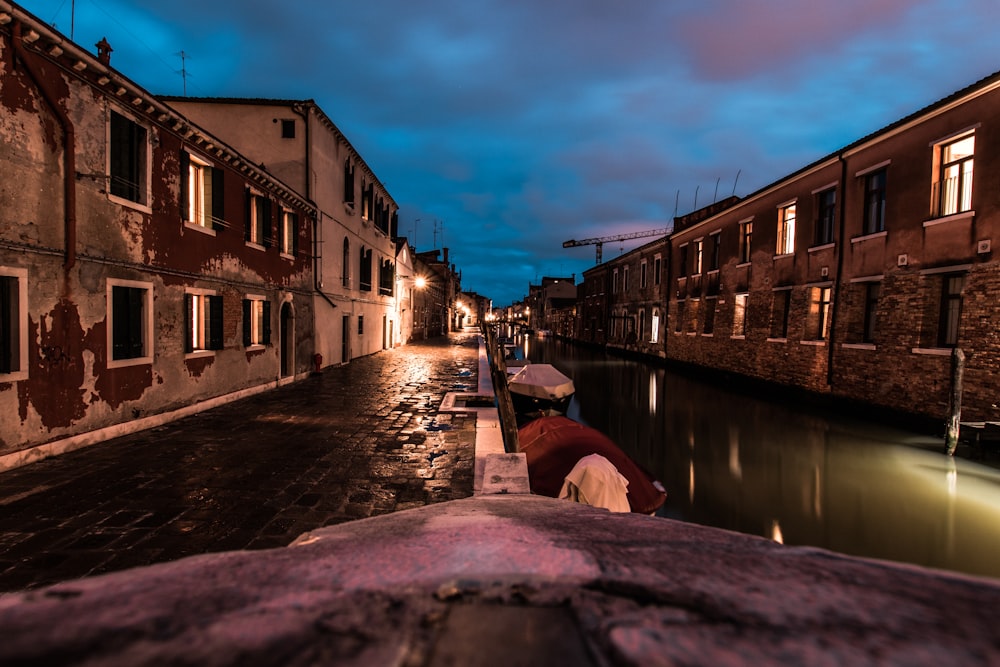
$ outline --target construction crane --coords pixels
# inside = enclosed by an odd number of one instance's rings
[[[570,240],[566,241],[561,245],[565,248],[576,247],[588,245],[596,245],[596,264],[602,264],[602,249],[605,242],[623,241],[632,239],[656,236],[664,236],[669,233],[670,229],[665,229],[651,230],[580,240]]]

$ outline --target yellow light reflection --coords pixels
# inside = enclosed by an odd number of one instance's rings
[[[649,376],[649,411],[650,415],[655,415],[657,411],[657,405],[658,401],[656,376],[655,372],[651,372]]]
[[[783,536],[780,525],[778,520],[772,520],[771,525],[771,532],[770,539],[778,543],[784,544]]]

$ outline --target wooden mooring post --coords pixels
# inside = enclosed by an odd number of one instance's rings
[[[516,416],[507,382],[507,372],[503,349],[499,343],[496,331],[493,326],[483,323],[481,329],[486,345],[487,355],[490,363],[491,377],[497,402],[497,407],[500,420],[502,438],[506,453],[515,453],[519,451],[518,437]]]
[[[945,441],[947,456],[953,456],[957,447],[961,425],[961,410],[965,356],[962,350],[956,347],[952,352],[951,359],[951,390],[949,404],[950,412]]]

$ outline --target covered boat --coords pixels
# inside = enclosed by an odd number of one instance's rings
[[[554,410],[563,414],[576,390],[572,379],[563,374],[550,364],[534,363],[524,366],[507,380],[515,412],[521,414]]]
[[[627,481],[627,499],[632,512],[647,514],[653,513],[663,505],[666,499],[666,493],[661,484],[636,463],[609,438],[599,431],[563,416],[546,416],[533,420],[518,430],[519,451],[526,455],[531,492],[541,495],[558,498],[568,476],[580,460],[592,454],[599,454],[612,463],[617,470]]]

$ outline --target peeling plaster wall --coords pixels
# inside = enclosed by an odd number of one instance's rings
[[[13,57],[10,24],[0,27],[0,275],[26,275],[27,299],[15,325],[27,328],[27,362],[13,374],[0,374],[0,457],[61,439],[167,412],[224,395],[304,375],[312,368],[313,319],[311,253],[314,212],[281,184],[237,165],[241,158],[218,150],[212,142],[165,122],[151,106],[134,103],[131,93],[121,99],[90,79],[90,69],[74,70],[59,58],[28,44],[30,65],[41,74],[48,89],[60,92],[58,103],[69,118],[75,135],[76,241],[72,263],[67,261],[63,167],[65,133],[23,63]],[[135,281],[151,286],[153,306],[151,361],[108,368],[109,280]],[[125,205],[108,194],[108,118],[112,109],[135,120],[148,130],[148,206]],[[225,225],[212,233],[183,224],[180,202],[180,150],[204,157],[224,172]],[[275,201],[272,236],[277,239],[281,206],[299,214],[299,255],[282,257],[277,247],[250,246],[244,241],[245,189],[250,184]],[[223,298],[223,350],[185,354],[184,296],[188,289],[208,290]],[[248,294],[264,296],[270,304],[271,344],[250,350],[243,343],[242,302]],[[292,368],[282,373],[280,312],[286,301],[293,315]]]

